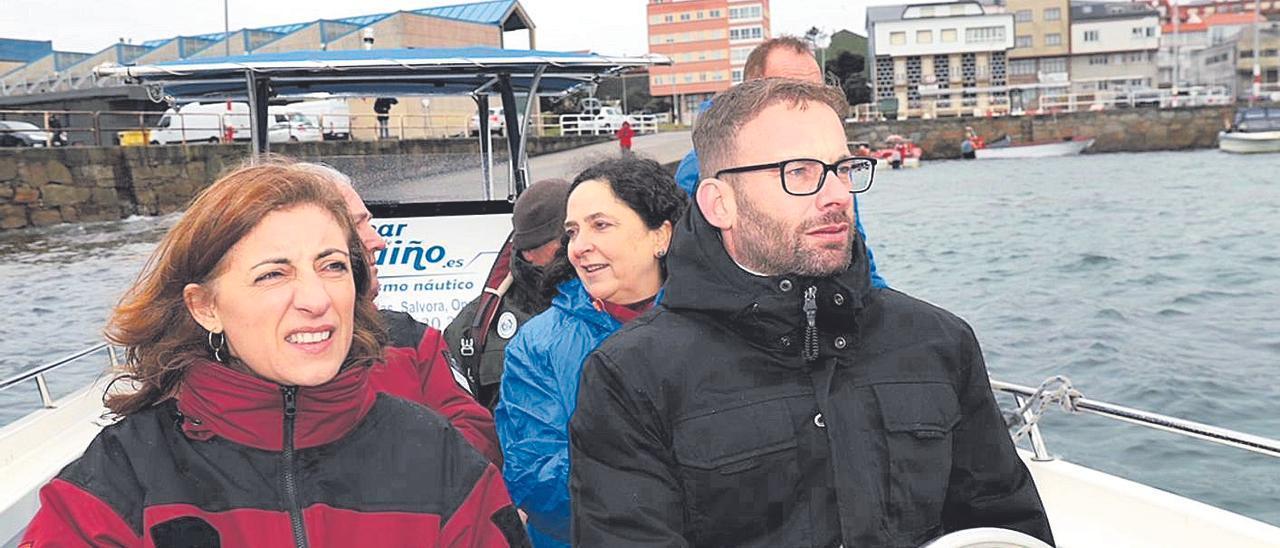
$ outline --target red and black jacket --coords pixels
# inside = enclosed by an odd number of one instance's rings
[[[391,344],[385,350],[385,363],[373,366],[372,381],[376,389],[426,406],[442,415],[478,450],[492,462],[501,468],[502,454],[491,413],[457,382],[446,354],[448,347],[441,332],[417,321],[406,313],[387,310],[379,310],[389,332]]]
[[[41,506],[19,545],[25,547],[105,545],[114,546],[450,546],[503,547],[528,543],[497,468],[480,456],[448,422],[427,408],[375,391],[368,367],[352,368],[325,385],[309,388],[283,387],[211,362],[193,364],[176,399],[128,416],[100,433],[85,452],[40,491]]]

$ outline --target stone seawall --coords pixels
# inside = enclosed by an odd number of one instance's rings
[[[948,118],[928,120],[908,120],[871,123],[853,123],[845,126],[849,140],[870,142],[874,148],[888,136],[894,134],[913,138],[923,149],[925,159],[952,159],[961,157],[960,145],[964,139],[964,128],[971,125],[988,143],[1008,134],[1016,142],[1051,141],[1073,136],[1089,136],[1097,139],[1088,153],[1133,152],[1211,148],[1216,146],[1217,135],[1234,114],[1234,106],[1210,106],[1176,109],[1135,108],[1051,115],[987,118]]]
[[[45,226],[61,223],[116,220],[132,215],[160,215],[183,209],[197,193],[227,170],[240,164],[250,154],[246,145],[144,146],[140,147],[79,147],[44,149],[0,149],[0,231]],[[475,140],[441,139],[433,140],[325,142],[273,145],[271,152],[296,157],[422,155],[479,153],[479,145]],[[533,156],[575,148],[607,140],[608,136],[533,138],[528,140],[529,154]],[[505,141],[495,140],[493,149],[505,152]]]

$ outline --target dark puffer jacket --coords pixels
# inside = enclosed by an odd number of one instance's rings
[[[719,236],[694,206],[676,228],[663,304],[604,342],[585,364],[577,409],[571,421],[573,541],[580,546],[917,546],[948,531],[984,526],[1012,528],[1053,543],[1049,525],[1031,476],[1016,453],[993,396],[978,342],[967,323],[946,311],[893,290],[871,288],[863,243],[855,239],[851,269],[838,276],[820,279],[754,276],[740,269],[725,252]],[[816,329],[806,330],[811,309]]]

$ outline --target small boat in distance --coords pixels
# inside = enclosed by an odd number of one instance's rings
[[[886,137],[884,146],[873,151],[870,155],[887,164],[894,169],[919,167],[924,150],[911,139],[895,134]]]
[[[1006,135],[1000,139],[987,144],[982,148],[975,148],[974,153],[976,159],[1037,158],[1077,155],[1092,146],[1095,139],[1091,137],[1076,136],[1058,140],[1021,143],[1014,143],[1010,137]]]
[[[1256,108],[1243,108],[1237,111],[1234,121],[1229,129],[1219,134],[1219,149],[1225,152],[1236,153],[1257,153],[1280,152],[1280,108],[1254,107]]]

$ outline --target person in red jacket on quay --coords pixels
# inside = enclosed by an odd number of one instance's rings
[[[625,152],[630,152],[632,148],[632,142],[635,132],[628,121],[624,121],[617,132],[621,150]]]

